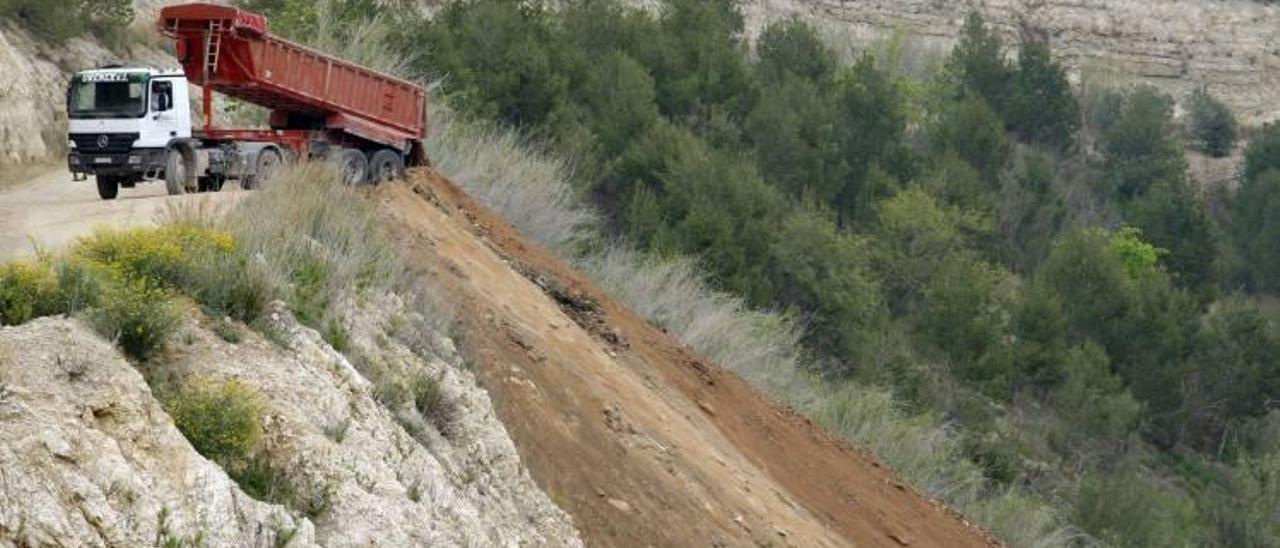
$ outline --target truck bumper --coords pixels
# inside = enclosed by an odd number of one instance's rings
[[[81,173],[89,175],[132,176],[139,179],[149,176],[156,176],[163,171],[165,162],[165,149],[136,149],[124,154],[82,154],[77,150],[72,150],[68,156],[68,168],[73,173]]]

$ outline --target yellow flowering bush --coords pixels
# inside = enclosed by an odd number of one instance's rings
[[[165,406],[177,427],[200,454],[226,467],[232,467],[250,456],[257,447],[262,433],[261,427],[259,395],[254,389],[237,380],[215,382],[206,380],[189,383],[181,388],[172,397],[167,399]]]
[[[0,266],[0,325],[15,325],[23,323],[33,318],[58,312],[56,304],[57,281],[48,264],[44,262],[16,261]]]

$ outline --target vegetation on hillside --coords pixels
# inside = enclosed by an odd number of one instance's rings
[[[1251,145],[1241,189],[1229,211],[1211,211],[1186,172],[1185,146],[1221,155],[1234,144],[1235,122],[1219,102],[1197,93],[1186,130],[1173,119],[1172,99],[1149,87],[1072,90],[1046,43],[1006,44],[971,15],[958,47],[924,79],[895,70],[894,52],[867,52],[848,65],[802,20],[775,21],[753,45],[744,41],[741,15],[734,1],[666,0],[658,12],[633,11],[612,0],[581,0],[556,9],[534,2],[479,0],[449,2],[430,21],[364,0],[332,0],[323,4],[353,30],[378,17],[397,22],[384,43],[415,75],[442,79],[446,100],[468,120],[499,125],[534,139],[555,156],[573,158],[573,193],[601,214],[599,237],[639,249],[605,249],[570,226],[551,243],[581,260],[614,291],[649,291],[631,302],[713,356],[844,434],[869,445],[914,480],[993,526],[1015,545],[1064,544],[1094,539],[1130,546],[1206,545],[1273,546],[1280,542],[1276,393],[1280,393],[1279,334],[1270,313],[1256,306],[1275,285],[1277,237],[1266,208],[1280,187],[1280,126],[1266,128]],[[927,476],[901,447],[873,443],[876,414],[920,416],[921,429],[886,424],[925,445],[939,420],[952,432],[934,445],[946,463],[968,462],[977,475]],[[786,347],[793,332],[804,350],[753,361],[724,340],[696,333],[697,316],[716,309],[741,319],[738,329],[762,329]],[[284,32],[308,35],[311,2],[258,0],[254,7],[292,18]],[[497,189],[520,188],[522,173],[459,174],[503,182]],[[651,296],[680,288],[708,299],[665,304]],[[459,145],[436,141],[449,154],[466,154]],[[643,288],[640,274],[666,280]],[[529,203],[559,208],[561,198]]]
[[[118,38],[134,17],[133,0],[71,0],[60,2],[45,0],[0,0],[0,17],[12,20],[22,28],[51,43],[59,45],[71,38],[88,34],[111,38]]]

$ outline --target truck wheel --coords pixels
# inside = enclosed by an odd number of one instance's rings
[[[241,181],[242,188],[249,189],[260,188],[271,179],[283,164],[283,160],[279,152],[273,149],[269,148],[261,151],[256,160],[256,164],[255,175],[246,178]]]
[[[339,157],[339,165],[343,183],[349,186],[354,186],[366,184],[369,180],[369,162],[363,152],[355,149],[347,149],[342,151]]]
[[[373,154],[369,167],[371,183],[375,185],[384,183],[402,177],[404,173],[404,163],[400,154],[394,151],[387,149],[382,149]]]
[[[101,175],[97,175],[96,178],[97,187],[100,198],[104,200],[112,200],[117,197],[119,189],[119,181],[116,177]]]
[[[185,161],[181,152],[176,149],[171,149],[166,152],[165,173],[164,181],[169,195],[180,195],[187,192],[186,183],[186,168]]]

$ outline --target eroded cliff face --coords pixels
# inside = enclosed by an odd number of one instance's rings
[[[63,66],[89,66],[103,63],[113,55],[100,45],[76,38],[54,51],[42,46],[27,33],[9,23],[0,25],[0,164],[24,163],[44,159],[65,149],[66,135],[65,95],[68,71]]]
[[[209,328],[209,321],[193,314],[162,356],[145,365],[131,364],[80,320],[43,318],[22,326],[0,328],[0,546],[142,546],[178,544],[217,547],[280,546],[582,546],[571,520],[532,482],[487,395],[464,366],[450,339],[441,332],[423,329],[419,347],[413,349],[387,333],[413,316],[393,294],[351,309],[351,343],[365,363],[401,374],[425,374],[436,380],[450,411],[448,424],[425,422],[406,402],[392,407],[377,398],[381,390],[315,332],[297,323],[281,303],[274,303],[269,314],[274,343],[241,326],[242,338],[233,344]],[[239,381],[251,386],[262,409],[263,435],[261,456],[289,487],[290,503],[273,504],[253,499],[216,464],[197,453],[174,424],[149,381],[171,383]]]
[[[945,53],[953,45],[969,10],[976,9],[1013,44],[1025,32],[1046,38],[1077,81],[1084,72],[1105,73],[1114,78],[1151,83],[1180,99],[1196,87],[1204,86],[1230,104],[1243,124],[1257,126],[1280,117],[1280,11],[1248,0],[959,0],[742,0],[749,33],[755,36],[769,21],[796,16],[816,22],[819,26],[861,48],[883,41],[889,34],[900,30],[910,36],[908,48]]]

